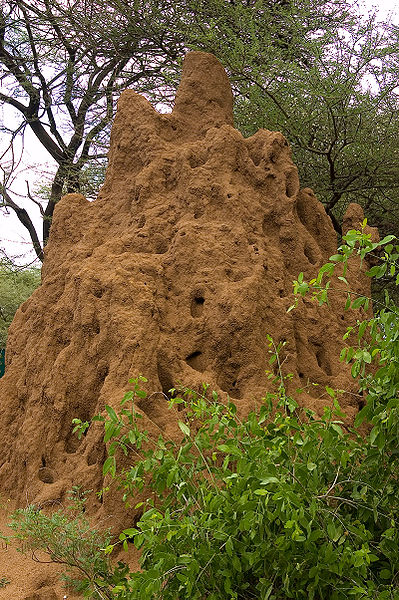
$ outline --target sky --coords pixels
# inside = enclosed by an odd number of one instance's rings
[[[41,233],[41,219],[39,209],[29,200],[24,199],[27,188],[26,182],[28,180],[31,190],[37,185],[46,181],[45,173],[49,170],[51,163],[50,157],[27,127],[24,150],[24,160],[19,169],[14,188],[20,196],[15,198],[19,204],[25,207],[36,226],[37,231]],[[35,260],[35,255],[31,248],[31,242],[27,232],[11,210],[9,215],[0,214],[0,247],[4,248],[9,256],[19,257],[16,262],[20,264],[27,264]],[[374,8],[377,9],[381,20],[392,14],[392,21],[399,24],[399,0],[365,0],[359,3],[362,12],[366,14]],[[5,119],[10,120],[13,116],[8,109],[0,106],[0,122]],[[35,263],[40,266],[39,262]]]

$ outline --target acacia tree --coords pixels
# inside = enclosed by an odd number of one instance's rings
[[[286,135],[293,149],[294,159],[299,168],[301,183],[314,189],[333,221],[336,230],[340,233],[340,223],[344,212],[350,201],[362,204],[370,221],[384,233],[390,232],[399,233],[399,148],[397,142],[397,133],[399,129],[399,102],[397,77],[399,56],[398,29],[389,24],[379,24],[373,15],[365,21],[356,21],[323,37],[307,41],[311,61],[307,64],[276,60],[273,69],[252,70],[246,74],[236,109],[241,129],[247,134],[252,134],[260,127],[280,130]]]
[[[33,5],[25,0],[7,0],[0,10],[0,62],[3,66],[1,102],[13,108],[20,117],[15,129],[2,128],[9,136],[8,162],[3,160],[3,181],[0,185],[3,207],[13,209],[29,232],[38,256],[43,257],[40,238],[27,211],[17,204],[11,184],[16,164],[14,142],[29,126],[57,166],[44,202],[27,189],[27,195],[40,209],[43,219],[43,241],[47,240],[55,204],[65,192],[81,190],[87,181],[100,182],[104,166],[110,126],[115,110],[115,101],[122,88],[132,87],[156,102],[171,104],[177,84],[181,58],[188,48],[213,52],[227,68],[236,98],[236,122],[244,134],[250,134],[260,127],[283,131],[294,148],[296,162],[300,166],[302,183],[316,189],[339,231],[339,207],[361,191],[368,193],[369,209],[375,208],[374,193],[377,188],[386,197],[395,186],[393,174],[396,167],[396,154],[390,152],[392,136],[396,126],[396,107],[393,97],[393,57],[396,51],[386,34],[371,21],[364,27],[351,13],[345,0],[146,0],[38,0]],[[378,93],[361,92],[364,75],[376,74],[375,58],[382,61]],[[379,161],[374,149],[378,136],[372,125],[378,121],[379,142],[384,146],[384,157]],[[94,197],[99,185],[94,185],[88,196]],[[369,142],[366,150],[362,150],[364,140]],[[389,40],[389,50],[382,50]],[[384,133],[389,125],[389,137]]]
[[[10,188],[13,172],[18,162],[14,142],[29,127],[57,165],[48,199],[45,206],[27,190],[30,199],[38,205],[43,218],[43,242],[47,240],[54,208],[63,193],[80,190],[82,174],[89,165],[98,164],[105,159],[110,126],[114,113],[116,99],[122,88],[139,86],[141,91],[159,89],[164,83],[162,71],[175,62],[181,48],[171,40],[166,44],[161,28],[153,28],[151,40],[146,37],[146,24],[145,3],[135,3],[130,9],[136,18],[127,23],[121,14],[102,0],[38,0],[34,3],[23,0],[7,0],[0,9],[0,62],[2,66],[0,101],[13,108],[20,119],[12,130],[3,124],[2,131],[9,136],[9,143],[3,155],[3,179],[0,185],[2,206],[13,210],[28,231],[38,258],[44,258],[40,238],[27,211],[18,204]]]
[[[8,329],[18,308],[33,292],[40,283],[40,269],[34,267],[24,268],[18,267],[9,260],[1,257],[0,262],[0,349],[5,349]]]
[[[200,9],[193,15],[187,29],[187,38],[193,47],[207,47],[222,60],[229,73],[236,96],[235,113],[237,126],[247,136],[262,128],[282,131],[290,142],[300,173],[302,185],[312,187],[325,206],[338,233],[343,214],[349,202],[356,201],[363,205],[370,220],[384,231],[394,229],[399,231],[399,189],[399,151],[397,140],[399,112],[397,74],[399,57],[399,28],[389,23],[379,22],[375,14],[364,17],[351,11],[341,2],[300,3],[278,2],[268,9],[255,2],[237,2],[230,4],[213,0],[211,19],[208,2],[199,2]],[[281,29],[286,33],[279,37]]]

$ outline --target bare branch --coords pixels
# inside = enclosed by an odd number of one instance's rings
[[[35,251],[38,258],[43,262],[43,250],[39,240],[34,226],[26,210],[17,205],[12,199],[4,186],[0,182],[0,194],[3,198],[3,205],[11,208],[15,212],[17,216],[20,221],[28,231]]]

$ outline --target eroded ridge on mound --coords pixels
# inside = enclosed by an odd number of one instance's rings
[[[286,342],[283,359],[285,372],[293,373],[292,388],[306,388],[300,397],[303,404],[316,409],[328,401],[323,385],[349,390],[341,402],[350,419],[358,411],[358,398],[349,372],[336,361],[348,322],[344,312],[345,297],[333,295],[330,307],[318,307],[306,299],[296,310],[286,313],[292,301],[292,281],[302,270],[309,279],[337,248],[336,236],[329,218],[310,189],[301,190],[287,141],[280,133],[261,130],[246,140],[233,126],[231,87],[221,64],[211,55],[195,52],[187,54],[174,111],[168,115],[158,114],[145,98],[129,90],[122,93],[112,133],[106,180],[97,200],[91,204],[79,194],[65,196],[56,208],[43,270],[43,284],[17,313],[9,334],[6,375],[0,382],[1,401],[0,430],[3,447],[0,475],[2,488],[18,492],[20,500],[42,502],[63,499],[66,491],[76,484],[97,491],[103,486],[101,467],[104,455],[100,429],[92,428],[80,442],[72,433],[71,418],[89,419],[103,408],[105,403],[118,407],[129,378],[140,373],[148,377],[152,390],[165,393],[178,381],[194,387],[205,381],[213,388],[229,394],[242,410],[252,407],[270,385],[265,374],[268,364],[266,333]],[[176,416],[168,410],[163,394],[154,394],[139,406],[152,433],[176,436]],[[105,495],[101,512],[118,518],[115,495]],[[368,281],[356,273],[358,290],[368,293]]]

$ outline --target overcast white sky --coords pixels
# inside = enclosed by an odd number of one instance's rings
[[[50,157],[27,127],[27,132],[25,136],[25,144],[24,165],[20,166],[15,188],[21,195],[19,204],[26,207],[39,232],[41,232],[41,220],[38,208],[30,201],[24,202],[22,199],[27,190],[25,180],[29,181],[31,187],[45,179],[39,175],[47,170],[46,164]],[[0,212],[0,246],[5,248],[10,256],[21,255],[20,264],[25,264],[35,259],[35,255],[31,248],[30,239],[25,228],[21,225],[12,210],[9,215],[5,216]],[[377,9],[381,20],[391,15],[394,22],[399,24],[399,0],[364,0],[359,3],[365,15],[374,8]],[[6,110],[0,108],[0,121],[4,119]],[[11,116],[7,110],[7,120]]]

